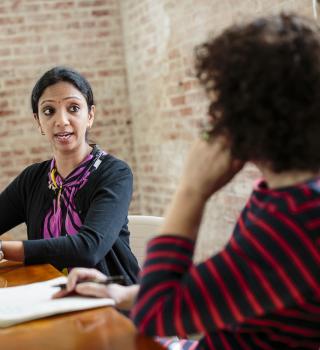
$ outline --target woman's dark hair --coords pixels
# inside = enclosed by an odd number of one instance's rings
[[[212,135],[227,133],[231,140],[231,149],[233,156],[241,160],[262,161],[268,163],[275,173],[290,170],[308,170],[317,171],[320,167],[320,30],[312,20],[294,15],[282,14],[277,16],[262,18],[248,24],[229,28],[216,38],[196,48],[196,68],[197,76],[212,99],[209,108],[209,114],[213,119],[213,128]]]
[[[50,86],[62,81],[67,82],[71,84],[80,91],[85,98],[88,106],[88,110],[90,110],[92,105],[94,105],[93,93],[90,85],[86,79],[80,74],[74,70],[66,67],[58,66],[51,69],[45,73],[37,82],[34,87],[32,91],[31,98],[31,104],[33,113],[38,114],[38,102],[45,89]]]

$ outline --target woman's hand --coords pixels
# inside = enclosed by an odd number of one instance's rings
[[[103,282],[107,280],[107,276],[95,269],[81,268],[73,268],[69,275],[66,288],[56,293],[53,297],[56,298],[60,298],[68,295],[74,292],[81,295],[104,298],[112,298],[115,302],[116,307],[123,310],[130,310],[133,305],[135,299],[139,289],[139,285],[125,286],[114,284],[106,285],[90,282],[93,279]]]
[[[229,142],[225,136],[218,136],[210,142],[200,139],[194,142],[189,152],[182,177],[179,186],[180,189],[186,189],[190,192],[198,194],[206,200],[214,193],[230,181],[236,173],[240,171],[244,164],[243,162],[233,159],[231,155]]]
[[[182,177],[167,212],[165,220],[160,231],[161,234],[173,234],[183,236],[195,240],[197,237],[201,220],[206,202],[210,196],[231,180],[231,179],[242,167],[244,163],[232,158],[228,141],[225,137],[220,136],[209,142],[202,140],[197,140],[192,146],[187,159]]]
[[[95,269],[85,268],[73,268],[69,274],[66,286],[66,288],[58,292],[55,296],[62,297],[71,293],[72,292],[76,291],[76,288],[79,287],[78,283],[88,282],[94,280],[100,281],[102,282],[107,280],[107,276]],[[92,294],[92,296],[101,297],[105,297],[102,292],[104,290],[105,286],[94,283],[90,283],[96,286],[95,293],[97,294]],[[102,286],[104,288],[98,288]]]

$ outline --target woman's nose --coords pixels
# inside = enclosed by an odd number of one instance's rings
[[[56,112],[56,115],[55,122],[57,126],[63,126],[68,125],[70,124],[67,112],[62,110],[60,110]]]

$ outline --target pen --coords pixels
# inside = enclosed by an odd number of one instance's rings
[[[125,284],[125,277],[122,275],[118,275],[114,276],[110,276],[104,281],[99,280],[95,279],[85,280],[77,282],[76,284],[79,284],[89,282],[105,285],[111,284],[112,283]],[[52,286],[54,287],[58,287],[62,289],[65,289],[67,284],[65,283],[61,283],[63,284],[59,284]]]

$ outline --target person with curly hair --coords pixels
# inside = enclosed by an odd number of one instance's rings
[[[120,307],[129,307],[137,297],[132,313],[133,320],[142,333],[161,336],[176,335],[183,337],[200,332],[203,336],[196,349],[311,349],[318,350],[320,345],[320,107],[320,29],[310,20],[294,15],[282,14],[255,20],[247,24],[231,26],[218,36],[198,47],[196,51],[196,74],[207,91],[210,101],[209,113],[212,118],[212,127],[203,133],[204,138],[196,141],[189,154],[183,174],[166,216],[160,235],[149,241],[146,260],[141,275],[140,286],[122,287],[113,284],[106,288],[89,283],[75,285],[77,281],[85,280],[87,271],[74,270],[70,277],[68,288],[85,294],[113,296]],[[262,173],[238,219],[230,239],[223,249],[200,264],[194,264],[192,258],[205,205],[208,199],[232,179],[247,161],[255,164]]]

